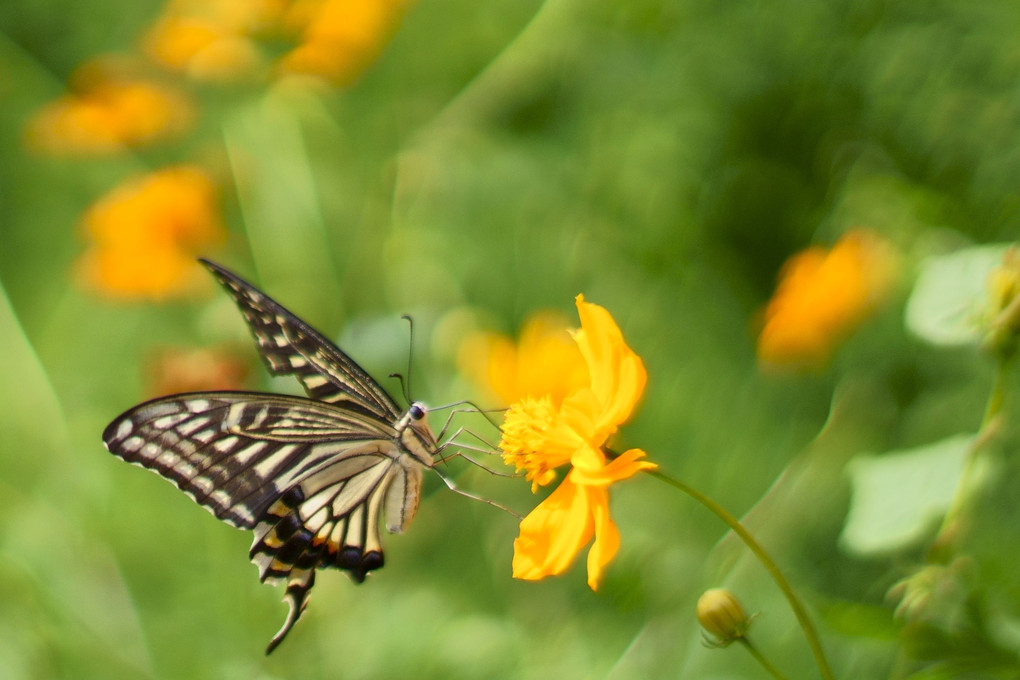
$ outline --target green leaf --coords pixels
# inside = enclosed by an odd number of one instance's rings
[[[848,467],[852,488],[850,508],[840,539],[841,545],[850,551],[859,554],[883,553],[906,547],[922,538],[933,523],[939,520],[951,502],[960,478],[967,452],[974,439],[973,434],[960,434],[937,442],[913,449],[888,452],[880,456],[869,456],[853,460]]]
[[[36,459],[24,452],[47,452],[51,455],[68,450],[68,437],[65,418],[49,377],[24,330],[2,284],[0,284],[0,351],[0,383],[9,389],[0,395],[0,430],[3,434],[4,449],[0,451],[0,468],[5,479],[17,478],[39,468]]]
[[[981,317],[987,303],[989,274],[1000,264],[1009,244],[998,244],[964,249],[951,254],[927,258],[922,264],[920,273],[906,307],[906,325],[911,332],[932,344],[949,346],[978,343],[982,335]]]

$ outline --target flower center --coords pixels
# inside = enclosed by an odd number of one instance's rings
[[[549,396],[539,398],[525,397],[512,405],[505,415],[500,446],[505,464],[514,465],[517,471],[525,471],[527,480],[531,481],[533,493],[539,487],[551,483],[556,477],[555,468],[568,463],[570,458],[555,454],[556,447],[551,445],[550,434],[556,423],[557,413]]]

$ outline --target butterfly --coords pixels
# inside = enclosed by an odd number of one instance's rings
[[[276,301],[222,266],[203,259],[203,263],[232,297],[245,318],[270,374],[296,376],[309,398],[256,392],[216,391],[176,394],[141,403],[114,419],[102,434],[107,449],[118,457],[156,472],[227,524],[255,532],[249,557],[259,570],[260,581],[272,584],[286,582],[287,618],[266,649],[268,655],[284,639],[304,611],[318,568],[342,569],[357,583],[385,564],[379,525],[384,516],[389,533],[404,531],[417,511],[425,470],[432,468],[439,448],[424,405],[417,401],[401,410],[387,391],[339,348]]]

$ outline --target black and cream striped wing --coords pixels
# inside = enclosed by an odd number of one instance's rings
[[[220,519],[236,527],[255,531],[250,557],[260,570],[260,579],[270,583],[287,582],[288,617],[266,651],[274,649],[300,617],[313,584],[315,568],[331,567],[347,571],[356,582],[362,582],[368,572],[384,565],[379,524],[384,513],[389,532],[402,532],[416,512],[423,476],[422,465],[402,452],[394,442],[394,428],[358,412],[299,397],[245,392],[206,392],[165,397],[141,404],[118,417],[103,432],[106,448],[126,461],[148,468],[171,482]]]
[[[250,328],[269,371],[276,375],[294,374],[313,399],[357,409],[389,422],[396,422],[401,413],[388,393],[354,361],[334,344],[277,302],[230,271],[203,258],[202,263],[208,268],[234,299]]]
[[[260,516],[277,497],[307,475],[364,443],[390,446],[394,431],[389,425],[354,412],[332,408],[309,399],[251,392],[209,392],[171,396],[142,403],[114,420],[102,434],[108,450],[129,462],[149,468],[171,481],[222,520],[238,528],[253,529]]]

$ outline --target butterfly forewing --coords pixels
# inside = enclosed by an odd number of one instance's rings
[[[267,653],[280,643],[303,612],[318,567],[344,569],[357,583],[384,564],[379,527],[384,513],[389,532],[402,532],[416,513],[425,468],[432,466],[437,445],[420,406],[401,414],[386,391],[336,346],[273,300],[224,268],[203,260],[233,296],[250,327],[267,366],[275,374],[295,374],[311,398],[249,392],[208,392],[174,395],[143,403],[116,418],[102,434],[108,450],[123,459],[155,471],[226,523],[255,532],[250,555],[265,583],[287,582],[285,600],[290,608],[283,626],[270,642]]]
[[[241,392],[211,392],[167,397],[142,404],[113,421],[103,434],[108,450],[125,460],[153,470],[169,480],[219,518],[239,528],[252,529],[261,515],[282,493],[322,468],[332,466],[334,478],[341,479],[348,471],[344,462],[361,453],[381,462],[397,455],[391,440],[394,430],[384,423],[364,422],[362,414],[352,414],[299,397]]]
[[[201,260],[212,272],[234,299],[249,326],[268,369],[275,375],[293,374],[303,385],[309,396],[317,400],[361,410],[378,418],[393,421],[400,417],[400,411],[385,390],[339,348],[275,301],[233,273],[207,260]]]

